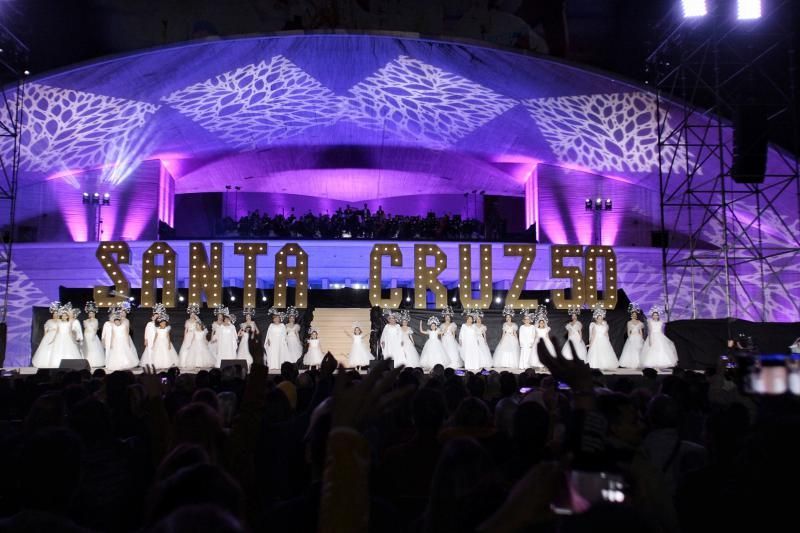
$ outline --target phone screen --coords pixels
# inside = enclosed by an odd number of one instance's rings
[[[527,394],[533,390],[533,388],[531,387],[522,387],[519,389],[519,393],[522,394]]]
[[[551,504],[551,509],[558,514],[576,514],[586,512],[595,504],[602,502],[620,504],[625,502],[627,498],[625,483],[621,475],[605,472],[596,472],[573,470],[565,473],[555,499]]]
[[[463,370],[457,370],[459,369],[455,370],[455,375],[459,376],[463,376],[465,375],[465,371]]]

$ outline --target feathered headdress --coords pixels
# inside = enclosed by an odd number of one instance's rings
[[[192,314],[199,315],[200,311],[200,305],[197,303],[193,303],[188,305],[187,306],[187,314],[191,315]]]
[[[504,317],[507,316],[512,316],[512,318],[515,314],[515,310],[510,306],[506,305],[503,309],[502,314]]]
[[[582,310],[582,306],[581,305],[573,304],[569,304],[567,308],[568,315],[573,316],[571,315],[575,315],[579,316]]]
[[[604,318],[606,315],[606,310],[600,304],[596,304],[593,309],[593,319],[600,318]]]
[[[67,314],[72,316],[73,310],[71,302],[67,302],[67,303],[60,305],[57,311],[58,315],[60,316],[63,314]]]
[[[112,307],[110,308],[109,309],[109,320],[114,321],[119,319],[120,321],[122,318],[118,307]]]
[[[443,318],[448,316],[452,318],[454,315],[453,307],[448,305],[442,309],[441,314]]]
[[[396,315],[399,322],[405,321],[410,322],[411,317],[410,316],[410,312],[407,310],[400,310]]]
[[[127,313],[131,313],[133,309],[131,302],[128,300],[124,300],[119,304],[119,308]]]
[[[316,332],[318,334],[319,334],[319,330],[312,324],[308,329],[308,334],[309,336]]]
[[[384,308],[382,312],[382,313],[384,317],[387,321],[391,318],[393,318],[396,320],[400,320],[400,313],[392,310],[388,308]]]
[[[256,309],[252,307],[245,307],[242,312],[244,318],[245,317],[249,316],[250,318],[254,320],[256,315]]]
[[[268,315],[272,316],[276,316],[280,317],[281,320],[283,320],[284,316],[283,312],[274,307],[270,307],[268,311]]]
[[[523,309],[520,314],[523,319],[528,319],[532,321],[534,321],[537,313],[530,309]]]
[[[77,308],[72,308],[71,313],[73,318],[77,319],[80,314],[81,314],[81,310]]]
[[[635,313],[641,314],[642,310],[639,304],[635,302],[630,302],[627,309],[628,314]]]
[[[158,313],[158,318],[157,320],[160,324],[161,321],[165,321],[168,323],[170,322],[170,318],[168,314],[164,308],[161,308]]]
[[[652,316],[654,313],[658,313],[660,317],[664,315],[663,311],[661,307],[657,305],[652,305],[648,312],[648,316]]]
[[[84,310],[87,314],[90,313],[95,313],[95,315],[98,311],[98,308],[95,302],[93,301],[87,301],[84,306]]]
[[[359,321],[354,321],[352,324],[352,328],[354,331],[357,327],[363,333],[364,330],[363,329]]]
[[[428,318],[427,322],[428,326],[432,325],[433,324],[437,326],[437,328],[440,324],[440,320],[434,315],[433,315]]]
[[[61,307],[61,302],[59,301],[54,301],[50,303],[49,308],[50,313],[56,313],[58,312],[60,307]]]
[[[547,313],[547,309],[545,305],[539,305],[536,311],[534,318],[537,325],[539,321],[544,321],[546,325],[550,322],[549,321]]]
[[[158,303],[153,306],[153,310],[152,314],[155,315],[161,315],[162,313],[166,313],[166,307],[164,304]]]
[[[479,316],[479,314],[478,316],[479,311],[475,309],[464,309],[461,314],[465,319],[469,317],[470,317],[474,320]]]
[[[292,317],[296,319],[297,318],[299,314],[297,310],[294,306],[289,306],[283,314],[283,318],[287,318]]]

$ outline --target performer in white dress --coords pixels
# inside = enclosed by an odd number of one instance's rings
[[[294,363],[300,361],[303,355],[303,346],[300,337],[300,326],[297,322],[298,312],[296,308],[292,306],[288,307],[286,312],[287,322],[286,326],[287,342],[287,351],[285,360]]]
[[[265,350],[267,365],[268,369],[279,369],[284,361],[288,360],[288,351],[286,330],[286,326],[282,323],[283,314],[274,308],[270,308],[269,313],[273,322],[269,325],[266,336]]]
[[[573,343],[577,358],[585,362],[587,358],[587,350],[585,342],[583,338],[582,329],[582,325],[578,318],[581,311],[581,306],[575,305],[571,305],[567,307],[570,318],[570,322],[564,327],[567,331],[567,341],[564,345],[561,352],[564,357],[569,360],[573,359],[572,349],[570,347],[570,341]]]
[[[402,339],[402,345],[404,354],[405,366],[413,368],[416,368],[420,366],[420,359],[419,352],[416,350],[414,338],[415,331],[409,326],[410,318],[410,314],[406,309],[400,312],[400,324]]]
[[[181,345],[179,352],[179,360],[183,362],[186,358],[185,352],[192,339],[197,328],[196,327],[197,323],[200,322],[199,315],[199,304],[192,304],[187,306],[187,319],[184,324],[184,332]],[[181,362],[181,367],[184,366]]]
[[[184,338],[179,357],[180,361],[179,366],[183,368],[208,368],[216,366],[216,360],[211,352],[207,338],[207,331],[201,320],[193,321],[194,329],[188,332]]]
[[[309,330],[309,336],[307,340],[308,348],[303,360],[303,364],[313,368],[321,364],[324,357],[324,355],[321,349],[318,331],[312,326]]]
[[[128,338],[128,348],[131,353],[132,357],[136,358],[137,362],[139,359],[139,355],[132,338],[132,328],[128,316],[133,310],[130,302],[126,300],[121,303],[119,307],[121,320],[123,324],[127,326],[129,335]]]
[[[169,324],[170,320],[169,315],[163,311],[159,314],[158,321],[158,326],[156,329],[152,350],[153,365],[158,369],[166,369],[178,366],[179,360],[179,356],[172,343],[171,338],[171,327]]]
[[[637,318],[641,310],[637,303],[633,302],[628,305],[628,311],[632,319],[627,322],[627,338],[622,351],[619,362],[619,366],[623,368],[630,368],[634,369],[639,368],[641,363],[640,359],[641,355],[641,351],[644,343],[644,324]]]
[[[448,306],[442,310],[443,321],[440,327],[441,335],[441,339],[447,358],[447,367],[456,369],[464,367],[460,352],[460,348],[455,336],[458,328],[452,321],[453,313],[452,307]]]
[[[519,328],[518,332],[520,347],[520,356],[518,366],[520,369],[524,369],[541,366],[536,352],[534,348],[536,339],[535,328],[532,322],[534,315],[530,310],[524,310],[522,314],[523,323]]]
[[[52,350],[49,359],[49,364],[46,368],[58,368],[62,360],[67,359],[83,359],[80,349],[79,344],[82,340],[82,333],[79,322],[76,319],[71,303],[67,302],[58,309],[58,320],[56,324],[55,334],[52,341]]]
[[[254,360],[250,350],[250,345],[253,340],[259,336],[259,331],[255,320],[255,308],[243,308],[243,322],[240,323],[238,336],[239,342],[237,353],[237,359],[245,359],[250,366]]]
[[[540,305],[536,313],[536,325],[534,346],[534,353],[538,362],[538,352],[536,346],[539,342],[543,342],[551,356],[556,357],[556,351],[555,347],[550,339],[550,332],[549,321],[547,315],[547,311],[545,305]],[[540,362],[540,366],[543,366]]]
[[[365,344],[363,334],[359,324],[355,322],[352,332],[345,330],[345,333],[352,338],[352,346],[348,358],[348,363],[349,367],[353,367],[359,370],[363,367],[368,366],[370,362],[374,358]]]
[[[98,309],[94,301],[90,301],[85,304],[84,308],[88,318],[83,321],[83,337],[84,341],[82,347],[83,355],[87,360],[92,368],[105,366],[105,351],[101,342],[98,336],[99,324],[96,315]]]
[[[665,335],[663,330],[664,324],[660,319],[661,311],[656,305],[649,310],[650,318],[647,323],[648,335],[641,352],[641,366],[648,368],[670,368],[676,366],[678,362],[677,352],[674,343]]]
[[[215,332],[212,335],[212,343],[214,343],[216,348],[216,354],[212,349],[212,354],[215,358],[215,365],[220,368],[222,360],[239,359],[237,351],[238,347],[237,342],[238,337],[234,317],[230,312],[228,308],[225,307],[220,310],[223,318],[222,324],[218,325]]]
[[[602,370],[606,370],[615,369],[619,367],[618,359],[609,338],[609,326],[605,319],[606,311],[600,307],[596,307],[593,312],[594,321],[590,325],[589,332],[590,342],[587,354],[587,361],[590,367]]]
[[[487,369],[492,368],[494,363],[491,351],[489,347],[486,334],[488,328],[482,322],[483,312],[479,310],[476,310],[475,315],[475,326],[478,334],[477,337],[478,343],[481,353],[481,367]]]
[[[448,358],[443,345],[440,339],[441,333],[439,328],[440,322],[436,316],[431,316],[428,320],[428,329],[425,333],[428,338],[423,347],[420,358],[420,364],[423,369],[429,370],[437,365],[447,366]],[[420,321],[420,331],[424,331],[422,321]]]
[[[380,339],[380,343],[381,353],[384,359],[393,359],[395,365],[398,366],[407,364],[403,347],[403,337],[401,327],[397,322],[398,316],[393,312],[386,310],[384,314],[388,323],[384,327]]]
[[[503,312],[504,322],[502,328],[502,333],[501,338],[495,349],[493,359],[493,366],[496,368],[518,368],[520,359],[520,344],[517,336],[518,326],[513,320],[515,310],[509,306],[505,306]]]
[[[167,312],[163,304],[154,304],[151,319],[146,325],[144,335],[144,347],[141,358],[141,366],[154,365],[153,352],[153,347],[158,326],[158,321],[161,313]]]
[[[474,316],[473,312],[466,312],[465,321],[460,328],[459,335],[459,342],[461,346],[461,356],[464,362],[464,369],[472,371],[476,371],[481,369],[481,351],[478,340],[479,332],[474,323]]]
[[[46,321],[43,327],[44,333],[43,337],[32,359],[32,366],[38,368],[51,368],[51,358],[53,346],[53,342],[57,330],[58,322],[58,311],[61,306],[60,301],[55,301],[50,304],[49,309],[52,317]]]
[[[224,314],[227,308],[223,306],[217,306],[214,308],[215,320],[211,325],[211,337],[209,345],[212,353],[218,362],[221,359],[218,356],[218,348],[216,340],[216,332],[219,327],[223,325],[224,321]]]
[[[130,350],[129,341],[130,337],[128,325],[123,321],[120,310],[115,308],[114,312],[110,317],[110,325],[103,340],[106,354],[106,362],[105,369],[109,372],[132,369],[139,365],[139,360],[135,353]]]

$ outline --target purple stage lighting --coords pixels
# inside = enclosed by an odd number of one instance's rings
[[[737,20],[753,20],[761,18],[762,14],[762,4],[761,0],[737,0]]]
[[[682,0],[683,16],[685,18],[696,18],[706,16],[708,13],[707,4],[705,0]]]

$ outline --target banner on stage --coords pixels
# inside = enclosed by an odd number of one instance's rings
[[[387,308],[400,307],[402,290],[398,288],[384,288],[383,275],[387,268],[404,266],[407,262],[414,265],[414,308],[421,309],[428,307],[428,292],[433,293],[435,309],[447,306],[447,289],[440,279],[442,272],[454,261],[458,268],[458,297],[465,308],[489,308],[493,297],[492,245],[479,244],[477,266],[472,261],[472,244],[460,244],[457,258],[449,257],[439,245],[431,243],[414,244],[413,257],[405,257],[398,243],[379,243],[371,246],[369,257],[369,294],[371,305]],[[569,306],[588,305],[614,309],[617,301],[617,268],[615,251],[611,246],[553,245],[551,249],[550,278],[567,280],[565,287],[553,289],[550,296],[555,308],[565,309]],[[275,250],[274,269],[273,306],[281,308],[291,305],[300,308],[308,307],[309,271],[316,261],[297,243],[286,243]],[[167,242],[159,241],[149,246],[142,255],[142,270],[141,305],[146,308],[162,302],[166,307],[176,307],[178,254]],[[208,248],[203,242],[190,242],[189,247],[188,305],[201,304],[204,297],[209,307],[221,306],[223,301],[223,242],[212,242]],[[111,280],[112,286],[94,286],[94,300],[100,307],[111,307],[125,300],[130,292],[130,283],[120,266],[132,264],[131,249],[125,241],[102,242],[97,248],[96,257]],[[509,287],[504,304],[518,310],[536,307],[539,301],[522,297],[536,256],[536,246],[529,244],[503,244],[504,257],[518,258],[518,266]],[[233,244],[234,255],[243,256],[243,307],[256,307],[258,271],[257,257],[268,255],[268,242],[237,242]],[[290,285],[294,287],[294,301],[288,301]],[[157,302],[159,280],[161,280],[161,302]],[[326,259],[322,258],[315,258],[320,266]]]

